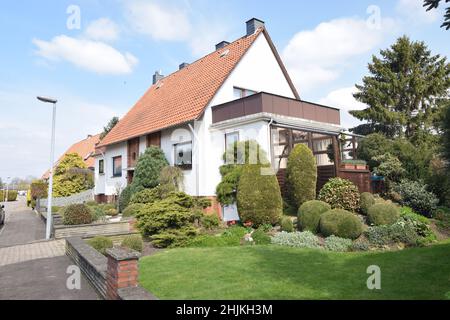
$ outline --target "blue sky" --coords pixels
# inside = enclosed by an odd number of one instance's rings
[[[405,34],[416,40],[425,41],[433,53],[448,56],[450,51],[449,32],[439,28],[442,21],[442,10],[426,13],[421,6],[421,0],[406,0],[364,1],[360,0],[274,1],[248,0],[244,1],[168,0],[131,0],[31,1],[3,1],[0,13],[0,37],[3,43],[0,55],[0,176],[4,181],[6,177],[40,176],[49,165],[51,107],[35,100],[35,95],[49,95],[58,98],[56,154],[61,154],[72,144],[90,134],[98,133],[113,115],[121,116],[129,110],[150,85],[152,74],[159,69],[166,75],[177,70],[179,63],[193,61],[213,50],[215,44],[223,40],[233,40],[245,34],[245,21],[252,17],[263,19],[303,99],[341,107],[344,125],[350,126],[358,123],[347,114],[347,110],[365,107],[353,100],[354,85],[366,74],[370,57],[394,42],[397,37]]]

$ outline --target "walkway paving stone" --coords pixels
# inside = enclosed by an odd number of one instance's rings
[[[54,240],[50,241],[45,241],[21,245],[2,248],[0,248],[0,266],[3,266],[11,264],[39,259],[63,256],[65,255],[65,240]]]

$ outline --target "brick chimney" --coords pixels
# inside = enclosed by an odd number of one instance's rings
[[[160,71],[156,71],[154,75],[153,76],[153,84],[155,84],[159,81],[164,78],[164,74],[163,76]]]
[[[265,26],[265,22],[261,20],[256,18],[253,18],[246,22],[247,32],[247,36],[249,36],[255,33],[258,28],[263,27]]]
[[[179,65],[179,70],[180,70],[188,66],[189,64],[190,63],[183,62],[183,63]]]
[[[217,51],[218,50],[221,49],[230,44],[230,43],[226,41],[223,41],[217,44],[216,45],[215,47]]]

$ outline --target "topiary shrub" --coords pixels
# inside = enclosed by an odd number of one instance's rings
[[[63,221],[63,225],[82,225],[89,224],[93,222],[93,218],[92,213],[89,207],[83,204],[72,204],[64,208]]]
[[[365,192],[360,195],[360,210],[362,214],[367,215],[368,213],[369,208],[375,204],[375,200],[374,196],[370,193],[369,192]]]
[[[400,202],[402,205],[410,207],[420,214],[430,217],[435,209],[436,209],[439,201],[435,195],[427,190],[427,186],[416,181],[403,180],[398,184],[394,185],[393,190],[394,191],[400,194],[401,198]]]
[[[117,209],[115,208],[109,208],[111,209],[107,209],[105,212],[107,216],[108,215],[114,217],[118,215],[119,213]]]
[[[161,191],[157,186],[156,188],[146,189],[143,190],[136,193],[131,197],[130,204],[151,204],[157,201],[162,199],[161,196]]]
[[[286,173],[286,177],[289,188],[289,195],[298,208],[305,202],[316,198],[317,170],[316,160],[311,149],[307,146],[299,143],[291,152],[288,158]]]
[[[319,194],[319,200],[326,202],[331,205],[332,209],[341,209],[350,211],[355,212],[359,209],[360,195],[357,187],[350,181],[345,179],[339,178],[332,178],[324,185]]]
[[[166,159],[163,151],[159,148],[151,146],[139,157],[136,167],[133,180],[133,185],[137,187],[149,188],[153,188],[159,185],[160,173],[163,168],[169,165],[168,161]]]
[[[131,185],[129,185],[123,189],[119,197],[119,208],[120,212],[123,212],[128,205],[134,192],[134,187]]]
[[[360,219],[354,214],[350,212],[340,209],[334,209],[326,212],[321,216],[320,223],[320,231],[323,235],[327,237],[333,235],[343,238],[350,239],[354,239],[358,238],[361,234],[363,230],[363,225]]]
[[[173,247],[186,245],[190,238],[196,235],[197,231],[193,226],[194,221],[200,219],[202,214],[201,211],[195,210],[193,198],[182,192],[170,193],[165,199],[156,201],[150,204],[143,205],[136,213],[137,223],[136,225],[143,236],[151,238],[154,247]]]
[[[294,231],[294,227],[292,219],[289,217],[283,216],[281,219],[280,224],[281,230],[287,232],[292,232]]]
[[[124,238],[121,243],[121,247],[129,248],[130,249],[138,252],[142,252],[143,250],[143,241],[141,236],[139,235],[131,235],[124,237]]]
[[[298,212],[298,226],[300,230],[306,231],[310,231],[316,234],[319,230],[319,224],[321,215],[331,209],[331,206],[327,203],[322,201],[316,200],[306,201],[299,209]]]
[[[276,224],[279,220],[282,214],[283,204],[280,189],[276,175],[266,175],[261,170],[270,169],[259,165],[245,165],[242,170],[242,173],[239,184],[237,198],[238,211],[242,222],[252,222],[255,227],[264,224]]]
[[[113,244],[112,240],[106,237],[102,236],[97,236],[89,240],[87,240],[87,243],[96,250],[100,252],[101,254],[105,255],[107,249],[113,248]]]
[[[400,213],[398,207],[393,204],[385,203],[379,203],[381,204],[376,204],[370,207],[368,211],[368,219],[371,224],[376,225],[390,225],[396,222],[400,217]]]
[[[134,217],[140,209],[141,210],[144,205],[145,204],[138,203],[134,203],[136,204],[132,204],[128,205],[122,213],[123,217]]]

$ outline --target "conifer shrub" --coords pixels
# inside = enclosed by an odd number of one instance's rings
[[[319,225],[320,219],[322,214],[330,210],[331,206],[327,203],[322,201],[316,200],[306,201],[299,209],[298,212],[298,226],[300,230],[305,231],[310,231],[316,234],[319,230]]]
[[[342,238],[350,239],[354,239],[358,238],[361,234],[363,230],[363,225],[361,221],[357,216],[357,215],[345,210],[339,209],[335,209],[327,211],[323,214],[320,220],[320,231],[323,235],[327,237],[333,235]]]
[[[316,160],[311,150],[307,145],[299,144],[293,149],[288,158],[286,174],[287,183],[290,191],[289,195],[297,207],[298,209],[304,202],[316,199],[317,169]]]

